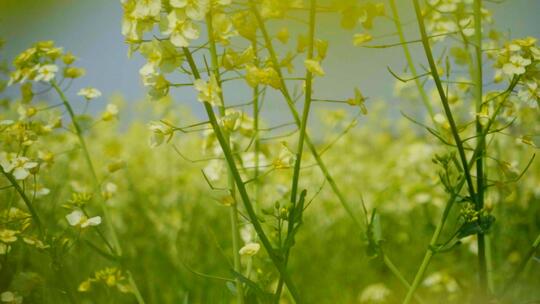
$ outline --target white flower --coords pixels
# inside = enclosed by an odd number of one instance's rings
[[[78,210],[74,210],[74,211],[67,215],[66,214],[66,218],[68,222],[71,226],[80,226],[81,228],[85,228],[91,226],[96,226],[100,224],[101,224],[101,217],[99,216],[88,218],[82,211]]]
[[[175,8],[181,8],[185,9],[185,12],[188,17],[194,20],[202,20],[205,16],[209,9],[209,0],[170,0],[170,5]]]
[[[196,25],[192,21],[188,19],[184,11],[177,9],[170,12],[167,17],[168,25],[167,30],[162,33],[166,35],[170,35],[170,40],[172,44],[178,47],[185,47],[189,46],[190,41],[198,38],[200,33]]]
[[[540,90],[537,82],[533,80],[530,80],[525,82],[518,92],[518,98],[525,103],[531,107],[535,107],[538,106],[538,102],[540,101]]]
[[[82,96],[86,98],[88,100],[94,99],[100,97],[102,94],[98,89],[90,87],[86,87],[79,90],[80,91],[76,94],[79,96]]]
[[[281,143],[281,148],[280,152],[278,156],[273,162],[273,166],[277,169],[289,168],[289,167],[293,166],[296,159],[296,157],[294,153],[290,151],[290,150],[285,143]]]
[[[520,75],[526,72],[525,67],[531,64],[531,60],[529,59],[524,58],[518,55],[513,55],[512,57],[511,55],[509,62],[503,65],[503,70],[506,74],[511,76],[516,75]]]
[[[12,173],[16,180],[23,180],[27,178],[30,174],[30,170],[36,168],[39,163],[31,161],[26,157],[14,157],[13,154],[8,154],[4,152],[0,154],[0,165],[5,173]]]
[[[159,15],[161,8],[161,0],[138,0],[140,1],[136,1],[136,3],[135,7],[133,11],[133,17],[137,18],[142,19],[150,17],[156,17]]]
[[[260,244],[256,243],[248,243],[239,250],[239,254],[243,256],[252,256],[256,254],[257,254],[260,249]]]
[[[199,93],[197,99],[202,102],[207,102],[214,106],[218,106],[221,105],[221,101],[220,97],[221,89],[218,84],[215,76],[211,74],[209,81],[207,82],[201,79],[197,79],[194,83],[194,87]]]
[[[373,284],[366,287],[362,292],[359,299],[361,303],[380,303],[385,302],[386,298],[390,295],[391,292],[384,284],[380,283],[376,283],[378,284]]]
[[[165,125],[161,123],[154,122],[150,122],[148,126],[150,130],[152,133],[149,144],[151,148],[155,148],[162,144],[165,140],[169,141],[172,137],[173,133],[174,130],[169,126]]]
[[[37,81],[41,81],[48,82],[52,80],[55,76],[56,72],[58,71],[58,67],[56,65],[52,64],[47,64],[38,68],[38,73],[34,80]]]

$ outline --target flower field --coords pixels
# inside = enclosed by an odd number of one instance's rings
[[[540,303],[540,163],[536,156],[540,142],[540,50],[536,37],[518,35],[500,25],[492,12],[502,2],[483,0],[412,0],[408,1],[320,0],[122,0],[114,4],[123,10],[114,30],[122,33],[128,56],[144,63],[137,67],[146,96],[130,100],[121,93],[109,95],[85,80],[101,73],[69,49],[45,37],[8,56],[4,51],[13,41],[0,39],[0,303],[509,303]],[[335,72],[330,63],[337,55],[341,42],[351,53],[359,50],[392,80],[373,79],[370,84],[354,80],[357,75]],[[389,49],[399,65],[369,58]],[[398,101],[390,103],[386,97],[368,96],[372,86],[380,87]],[[355,84],[343,92],[331,86],[352,79]],[[335,42],[325,36],[346,35],[347,41]],[[369,75],[367,68],[354,74]]]

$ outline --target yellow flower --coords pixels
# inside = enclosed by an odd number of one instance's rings
[[[12,243],[16,241],[17,240],[17,236],[16,235],[20,232],[8,229],[3,229],[1,230],[0,231],[0,241],[4,243]]]
[[[358,46],[365,43],[370,41],[373,39],[372,35],[371,35],[367,33],[358,33],[353,36],[353,44],[354,46]]]
[[[66,52],[62,57],[62,61],[65,63],[63,64],[69,65],[76,61],[77,59],[71,52]]]
[[[355,94],[354,98],[351,98],[347,99],[347,103],[352,106],[354,106],[358,105],[364,115],[367,115],[368,111],[366,106],[365,105],[365,101],[366,99],[358,88],[355,88],[354,91]]]
[[[276,34],[276,38],[282,43],[285,44],[288,42],[290,35],[288,30],[285,26],[284,28],[279,29],[281,30]]]
[[[66,67],[64,70],[64,77],[69,78],[78,78],[84,76],[86,71],[82,68],[72,67]]]
[[[321,66],[319,61],[311,59],[306,59],[304,62],[306,69],[311,73],[315,75],[322,76],[323,76],[326,74]]]
[[[273,67],[259,68],[253,65],[246,65],[246,80],[250,86],[254,87],[259,84],[269,85],[276,89],[281,89],[281,83],[280,78],[277,72]]]
[[[236,36],[238,33],[234,30],[232,21],[226,14],[222,13],[218,13],[213,15],[212,19],[212,23],[214,35],[215,39],[225,45],[229,44],[229,38]]]
[[[91,286],[91,281],[89,280],[84,280],[78,287],[78,291],[81,292],[86,292],[90,290]]]
[[[273,164],[274,168],[279,169],[289,168],[294,165],[296,158],[295,154],[290,151],[285,142],[281,142],[281,149],[279,154],[277,158],[273,160]]]

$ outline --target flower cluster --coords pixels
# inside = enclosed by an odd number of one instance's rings
[[[431,41],[443,41],[449,35],[460,33],[462,35],[466,37],[473,37],[475,32],[474,20],[472,16],[473,6],[473,0],[429,0],[427,6],[423,12],[428,33],[433,36]],[[484,8],[481,9],[483,23],[491,23],[492,19],[491,12]]]
[[[71,66],[76,59],[71,53],[64,53],[62,48],[55,46],[54,41],[43,41],[35,43],[32,47],[25,50],[16,57],[13,63],[15,69],[10,76],[9,85],[16,83],[23,83],[28,80],[38,82],[49,82],[54,80],[59,70],[58,64],[56,62],[59,58],[64,62],[63,75],[66,78],[79,78],[85,74],[84,69]]]
[[[89,292],[93,286],[97,284],[101,284],[109,288],[114,288],[123,293],[132,292],[128,284],[127,279],[123,272],[121,270],[114,267],[109,267],[95,272],[93,276],[84,281],[79,284],[78,291],[81,292]]]
[[[521,39],[516,39],[506,43],[503,48],[494,53],[495,61],[494,65],[495,69],[495,81],[500,82],[506,77],[510,80],[515,77],[519,77],[519,86],[517,95],[520,101],[533,107],[537,107],[540,102],[540,72],[538,65],[540,58],[540,49],[536,46],[537,39],[532,37],[528,37]]]

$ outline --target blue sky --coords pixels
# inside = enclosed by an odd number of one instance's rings
[[[75,83],[73,87],[75,93],[81,86],[93,86],[99,88],[106,98],[117,92],[125,96],[128,101],[143,98],[145,94],[137,71],[144,62],[139,56],[127,58],[127,47],[120,32],[122,12],[120,2],[115,0],[0,0],[0,36],[7,41],[5,55],[10,58],[37,40],[55,40],[59,46],[71,51],[80,58],[79,65],[87,69],[87,74],[84,79]],[[335,24],[337,19],[323,17],[322,23],[318,30],[318,36],[330,40],[330,57],[323,63],[328,76],[317,81],[317,89],[316,96],[322,98],[345,98],[351,95],[353,87],[358,86],[363,90],[364,94],[373,98],[382,97],[392,100],[392,78],[386,70],[386,66],[391,66],[396,70],[402,69],[404,60],[400,49],[388,50],[377,50],[352,48],[351,38],[354,31],[336,30],[337,26],[325,26]],[[494,8],[498,28],[508,30],[513,37],[529,35],[540,38],[540,28],[537,15],[540,10],[540,0],[509,0],[499,5],[488,4]],[[192,107],[195,113],[199,113],[202,109],[193,99],[191,94],[183,92],[173,92],[181,99],[184,95],[188,105]],[[404,20],[410,20],[412,16],[410,1],[400,0]],[[393,31],[388,21],[378,29],[378,33],[388,33]],[[414,24],[409,27],[409,38],[416,37]],[[243,96],[233,94],[232,98],[242,101]],[[421,50],[413,47],[413,52],[421,56]],[[270,94],[270,99],[279,97]],[[280,111],[278,106],[272,111]]]

